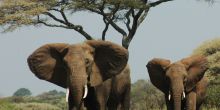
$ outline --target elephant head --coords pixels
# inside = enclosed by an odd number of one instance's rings
[[[70,95],[68,99],[71,103],[71,108],[75,110],[75,109],[80,108],[81,104],[80,104],[83,98],[86,88],[87,90],[87,85],[92,86],[96,86],[100,84],[104,81],[111,77],[120,73],[125,67],[127,63],[128,59],[128,51],[124,48],[116,44],[106,41],[91,40],[80,44],[76,44],[72,45],[63,43],[59,43],[47,44],[39,48],[32,53],[28,58],[28,64],[31,71],[40,79],[45,80],[52,83],[62,87],[70,89]]]
[[[190,56],[192,57],[185,58],[179,61],[172,63],[168,60],[159,58],[155,58],[150,61],[147,65],[147,67],[150,79],[153,85],[155,86],[160,90],[165,93],[166,99],[170,100],[168,101],[173,101],[174,105],[174,110],[180,110],[181,108],[181,97],[185,99],[185,93],[187,93],[191,91],[202,78],[204,74],[207,69],[207,60],[205,57],[201,56]]]

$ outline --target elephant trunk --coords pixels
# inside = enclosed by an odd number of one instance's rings
[[[184,87],[182,82],[181,79],[178,79],[176,80],[171,83],[172,85],[171,84],[172,88],[172,93],[173,99],[174,103],[173,101],[174,105],[174,110],[181,110],[181,103],[182,99],[181,101],[182,98]]]
[[[83,102],[82,104],[83,98],[87,97],[86,96],[85,93],[86,91],[84,90],[88,89],[87,86],[87,78],[86,71],[83,69],[79,70],[79,68],[76,72],[78,73],[74,73],[73,70],[71,74],[70,72],[70,77],[69,88],[70,92],[69,97],[69,110],[81,110],[82,106]]]

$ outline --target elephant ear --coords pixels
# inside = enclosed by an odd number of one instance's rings
[[[146,66],[147,67],[150,79],[153,85],[155,86],[163,92],[166,92],[166,90],[168,87],[165,77],[166,69],[170,64],[171,63],[170,60],[163,59],[159,58],[155,58],[151,60],[151,62],[150,60]]]
[[[63,57],[66,54],[67,50],[68,44],[60,43],[56,43],[52,44],[47,44],[41,47],[36,50],[29,56],[27,60],[30,70],[40,79],[45,80],[52,83],[62,87],[65,88],[66,88],[67,85],[66,84],[67,74],[64,66]]]
[[[186,78],[185,87],[185,88],[187,92],[193,89],[196,85],[203,77],[205,73],[205,72],[208,68],[207,67],[207,62],[208,64],[206,57],[197,55],[195,55],[190,57],[189,57],[181,60],[181,61],[186,67],[188,74]]]
[[[119,45],[113,43],[108,41],[95,40],[92,40],[85,42],[89,45],[94,48],[94,61],[96,66],[95,66],[97,70],[93,70],[96,71],[98,70],[100,72],[103,79],[104,80],[105,80],[120,73],[125,67],[127,65],[128,57],[128,53],[127,49],[124,48]]]

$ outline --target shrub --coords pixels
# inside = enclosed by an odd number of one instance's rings
[[[32,94],[29,89],[23,88],[21,88],[17,90],[13,95],[14,96],[30,96]]]

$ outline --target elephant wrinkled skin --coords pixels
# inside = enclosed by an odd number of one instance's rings
[[[207,69],[207,59],[202,56],[196,55],[194,56],[188,57],[176,62],[172,63],[168,60],[159,58],[155,58],[148,62],[147,67],[150,79],[153,85],[155,86],[165,94],[166,103],[167,107],[168,110],[179,110],[183,109],[192,110],[199,110],[199,108],[201,104],[204,100],[205,98],[205,94],[208,83],[207,77],[203,77],[205,72]]]
[[[82,99],[88,89],[88,97],[93,97],[93,100],[96,100],[99,95],[95,95],[99,92],[101,94],[108,90],[104,88],[111,88],[110,92],[109,99],[112,97],[115,98],[113,90],[114,86],[123,86],[123,80],[118,80],[121,84],[121,85],[117,83],[107,84],[113,82],[112,80],[122,77],[125,72],[130,70],[126,67],[128,59],[128,51],[124,48],[116,44],[107,41],[91,40],[80,44],[71,44],[73,45],[62,43],[58,43],[48,44],[44,45],[33,52],[28,58],[28,64],[31,71],[40,79],[45,80],[52,83],[62,87],[69,89],[69,93],[68,100],[69,110],[81,110],[86,103],[85,100],[92,100],[88,98]],[[96,101],[97,103],[96,107],[101,109],[101,101]],[[130,87],[130,82],[125,82],[126,87],[129,89]],[[128,76],[127,79],[130,79],[130,73],[128,72],[123,76]],[[122,89],[121,92],[125,92],[126,89]],[[109,103],[110,101],[105,102]]]

